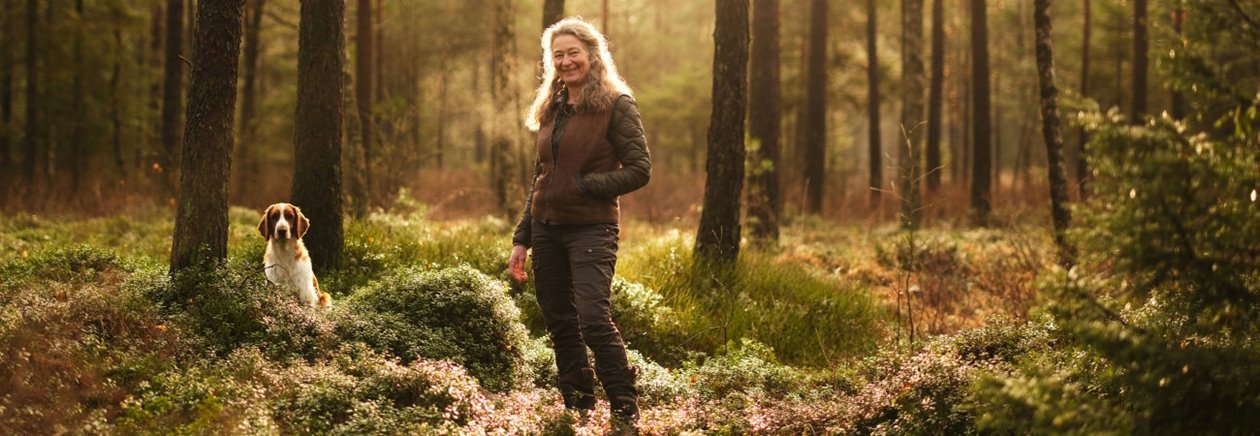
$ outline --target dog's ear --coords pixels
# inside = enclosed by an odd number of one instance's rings
[[[295,212],[297,218],[296,229],[296,233],[298,238],[302,238],[309,229],[310,224],[309,220],[308,220],[297,206],[292,206]]]
[[[272,230],[270,224],[270,214],[275,206],[273,205],[267,208],[263,213],[262,218],[258,225],[258,230],[259,232],[265,240],[270,240],[272,235]]]

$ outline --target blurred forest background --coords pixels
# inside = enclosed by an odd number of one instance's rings
[[[1260,0],[712,0],[467,0],[0,0],[0,347],[0,433],[285,433],[600,434],[610,429],[606,405],[580,417],[563,409],[555,384],[555,363],[530,282],[511,282],[505,269],[510,234],[529,187],[534,138],[521,120],[540,77],[540,31],[564,15],[580,15],[605,32],[620,70],[635,91],[656,170],[648,187],[622,198],[621,242],[610,308],[639,372],[644,434],[1247,434],[1260,427],[1260,43]],[[305,240],[332,308],[311,310],[262,276],[264,241],[255,230],[261,207],[279,200],[298,204],[313,223]]]
[[[184,117],[195,5],[167,1],[109,0],[66,2],[8,0],[3,11],[0,154],[5,183],[3,210],[84,210],[95,214],[123,210],[138,201],[165,201],[173,196]],[[370,205],[388,207],[402,187],[434,206],[435,211],[453,217],[499,210],[491,176],[493,123],[500,118],[511,126],[510,209],[518,209],[527,188],[532,137],[520,122],[538,81],[542,1],[512,1],[509,53],[515,69],[495,68],[495,6],[491,0],[461,1],[347,1],[345,147],[349,162],[364,149],[368,163],[346,166],[346,178],[370,179]],[[783,0],[779,9],[781,189],[789,211],[805,209],[809,143],[825,143],[822,216],[867,216],[872,154],[879,154],[880,189],[891,190],[905,143],[900,126],[904,86],[898,1],[832,5],[824,14],[825,124],[815,138],[806,120],[811,16],[808,0]],[[944,0],[938,37],[930,10],[925,10],[919,66],[923,80],[940,75],[939,131],[928,183],[941,182],[925,199],[928,217],[961,214],[966,195],[975,135],[989,135],[992,146],[992,186],[995,203],[1044,203],[1047,158],[1040,129],[1031,1],[1005,0],[988,2],[992,129],[978,133],[972,128],[970,2]],[[646,192],[625,199],[636,217],[656,221],[695,216],[702,192],[711,91],[714,9],[702,2],[572,0],[563,5],[567,14],[584,16],[605,30],[622,73],[636,92],[657,170]],[[299,9],[295,2],[247,2],[231,175],[231,204],[259,207],[288,197],[293,174]],[[1128,112],[1137,92],[1146,102],[1145,113],[1156,115],[1173,107],[1166,64],[1176,45],[1177,1],[1153,1],[1150,8],[1149,76],[1143,89],[1135,88],[1133,3],[1129,1],[1060,2],[1053,10],[1057,78],[1069,116],[1084,98]],[[510,72],[508,112],[496,112],[489,85],[495,75]],[[1077,162],[1082,131],[1065,125],[1066,161]],[[880,112],[878,148],[869,147],[871,106]],[[371,116],[365,129],[355,99],[367,101]],[[877,56],[868,55],[868,24],[873,25]],[[1065,167],[1074,184],[1081,166],[1071,163]],[[885,201],[884,218],[891,218],[896,201]],[[928,59],[940,54],[940,71],[931,70]],[[357,17],[365,7],[371,17],[365,26]],[[906,126],[922,135],[927,125]],[[879,86],[868,90],[868,72]],[[371,39],[366,53],[358,39]]]

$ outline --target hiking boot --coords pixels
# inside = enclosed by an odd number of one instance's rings
[[[637,436],[639,433],[637,425],[639,416],[637,403],[632,400],[628,403],[623,399],[611,404],[611,422],[612,434],[622,436]]]
[[[588,411],[594,408],[596,403],[596,398],[594,392],[594,384],[595,378],[594,371],[590,368],[581,368],[579,371],[559,377],[559,386],[564,404],[567,409],[583,411]]]

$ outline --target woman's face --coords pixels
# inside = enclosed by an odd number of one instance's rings
[[[582,41],[571,35],[563,34],[553,39],[552,50],[553,64],[561,80],[571,89],[580,86],[586,82],[590,68],[590,55]]]

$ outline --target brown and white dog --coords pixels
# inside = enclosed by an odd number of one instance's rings
[[[306,247],[301,239],[309,228],[309,221],[296,206],[286,203],[276,203],[266,209],[258,226],[259,232],[268,242],[264,258],[265,272],[268,280],[277,285],[289,287],[296,291],[298,298],[302,303],[312,307],[328,307],[331,303],[331,297],[319,288]]]

